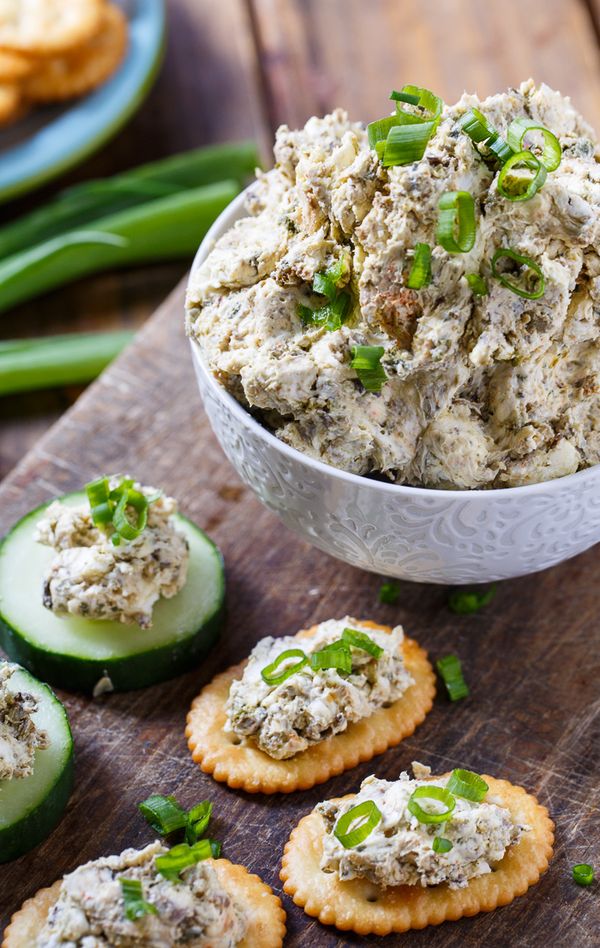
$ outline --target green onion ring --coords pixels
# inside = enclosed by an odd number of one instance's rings
[[[456,796],[476,802],[481,802],[485,797],[489,789],[488,785],[477,773],[462,769],[454,769],[447,783],[447,789]]]
[[[532,120],[521,118],[512,121],[507,132],[508,143],[514,151],[519,152],[525,148],[523,143],[528,133],[538,132],[542,135],[544,140],[540,155],[536,156],[548,172],[556,170],[561,163],[562,151],[558,138],[544,126]]]
[[[452,702],[468,697],[469,693],[469,689],[463,677],[461,662],[455,654],[450,654],[436,661],[436,668],[443,680],[449,697]]]
[[[361,631],[348,628],[344,628],[342,635],[342,641],[347,643],[352,646],[361,649],[365,651],[378,660],[384,653],[384,649],[379,646],[369,635]]]
[[[115,508],[113,515],[113,525],[120,537],[126,540],[135,540],[141,533],[147,524],[148,508],[148,501],[142,493],[128,488],[122,494]],[[127,507],[132,507],[137,513],[136,523],[132,523],[127,517]]]
[[[521,151],[511,156],[505,163],[499,173],[497,184],[498,191],[503,197],[512,202],[531,200],[544,184],[547,176],[546,168],[531,151]],[[527,183],[527,179],[513,178],[517,189],[510,189],[511,171],[527,169],[531,172]],[[526,183],[525,189],[521,190],[523,183]]]
[[[140,804],[138,808],[151,827],[161,835],[167,836],[176,831],[185,828],[187,824],[187,815],[173,796],[166,797],[159,794],[153,794]]]
[[[384,147],[382,162],[384,167],[399,166],[405,165],[422,159],[427,145],[437,126],[437,122],[419,122],[408,124],[394,125],[390,130]]]
[[[420,289],[427,285],[431,282],[431,249],[428,243],[416,243],[414,250],[414,255],[410,272],[407,282],[407,287],[416,290]]]
[[[458,122],[459,128],[467,134],[475,144],[484,144],[502,165],[514,152],[510,146],[489,123],[483,114],[477,108],[471,108]]]
[[[462,116],[458,123],[459,128],[467,134],[474,143],[481,143],[486,141],[495,133],[493,128],[490,126],[485,117],[478,109],[472,108]]]
[[[266,684],[273,686],[277,686],[281,684],[294,674],[301,670],[309,661],[304,651],[298,648],[284,650],[272,663],[261,670],[261,675]],[[299,661],[285,668],[280,672],[277,671],[282,664],[292,658],[298,658]]]
[[[409,104],[415,105],[419,105],[420,99],[419,95],[416,95],[403,92],[399,92],[393,89],[389,97],[391,101],[392,100]]]
[[[433,121],[437,123],[441,115],[443,108],[443,100],[428,89],[411,85],[404,85],[400,93],[392,92],[390,98],[396,101],[396,108],[398,113],[402,116],[407,116],[416,117],[418,121]],[[407,112],[400,103],[412,104],[417,104],[426,114],[424,117],[416,116],[412,113]]]
[[[365,840],[382,819],[382,814],[373,801],[367,800],[353,807],[339,818],[334,828],[333,833],[337,840],[346,848],[354,848]],[[352,824],[360,820],[360,825],[353,829]]]
[[[472,195],[465,191],[448,191],[441,195],[438,205],[440,211],[436,233],[436,239],[443,248],[450,253],[467,253],[474,247],[476,231],[475,214],[475,205]]]
[[[595,876],[594,868],[589,864],[578,864],[573,866],[572,871],[573,880],[579,885],[584,886],[588,886],[593,883]]]
[[[335,668],[339,673],[350,674],[352,670],[352,657],[350,649],[346,642],[338,640],[311,654],[310,659],[311,668],[315,671],[330,668]]]
[[[420,822],[424,824],[435,824],[445,822],[449,819],[455,807],[456,801],[452,793],[445,788],[434,785],[424,785],[416,788],[409,799],[407,805],[408,810]],[[446,810],[439,813],[426,811],[420,805],[418,801],[422,799],[429,799],[441,802],[446,805]]]
[[[485,144],[490,151],[498,160],[502,165],[512,156],[513,152],[512,148],[501,137],[496,131],[492,136]]]
[[[359,380],[368,392],[380,392],[382,385],[387,379],[387,375],[380,361],[384,353],[384,347],[378,346],[354,345],[351,349],[351,366],[356,372]]]
[[[488,289],[486,281],[480,274],[474,273],[465,274],[465,278],[474,295],[480,296],[484,296],[488,294]]]
[[[494,254],[492,260],[492,272],[495,278],[504,286],[520,297],[532,300],[541,298],[544,294],[545,290],[545,281],[543,273],[541,269],[537,263],[527,256],[520,254],[512,248],[499,248]],[[531,271],[537,276],[539,285],[534,291],[527,291],[520,287],[509,279],[506,274],[498,270],[497,263],[504,258],[512,260]]]
[[[125,915],[128,920],[135,921],[147,914],[159,915],[157,908],[153,903],[148,902],[144,899],[143,892],[143,886],[141,880],[128,879],[120,876],[119,881],[123,898]]]
[[[184,842],[171,848],[167,853],[155,857],[155,866],[159,873],[165,878],[171,881],[177,881],[181,872],[186,868],[206,859],[212,857],[212,849],[209,840],[203,839],[191,846]]]
[[[445,853],[450,851],[453,847],[453,843],[449,840],[445,838],[440,836],[436,836],[433,841],[432,846],[433,851],[437,853]]]

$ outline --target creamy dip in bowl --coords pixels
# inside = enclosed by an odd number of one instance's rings
[[[323,230],[318,202],[329,201],[306,181],[300,189],[314,201],[318,233],[294,243],[277,229],[297,229],[293,213],[312,214],[311,204],[290,213],[290,195],[267,175],[232,203],[205,238],[194,263],[188,297],[188,324],[198,381],[213,428],[234,466],[265,504],[314,545],[356,566],[401,578],[440,583],[482,582],[536,571],[574,555],[600,540],[600,473],[596,424],[598,339],[600,335],[600,262],[594,245],[600,202],[600,166],[589,162],[587,128],[565,100],[549,90],[525,86],[483,103],[464,96],[461,113],[478,104],[502,130],[502,109],[536,101],[548,124],[558,108],[562,115],[563,179],[547,184],[533,201],[512,203],[501,223],[491,224],[500,195],[479,199],[478,233],[470,253],[449,253],[435,244],[432,200],[422,196],[423,219],[409,236],[381,210],[378,227],[396,229],[384,254],[369,254],[364,241],[347,237],[355,226],[347,213],[368,217],[401,189],[411,189],[409,170],[428,162],[427,177],[438,198],[436,148],[460,149],[446,188],[497,188],[497,174],[477,158],[477,179],[456,178],[456,162],[470,162],[471,140],[454,146],[454,125],[431,142],[432,153],[412,165],[380,171],[363,142],[364,132],[341,114],[308,123],[317,139],[334,125],[349,169],[335,187],[337,227]],[[512,271],[497,266],[504,282],[491,273],[489,262],[497,242],[541,262],[545,280],[543,302],[513,293],[504,283],[518,281]],[[428,237],[433,245],[430,283],[406,294],[415,243]],[[370,390],[371,378],[353,367],[355,346],[380,347],[384,381]],[[371,188],[369,165],[392,182],[366,201],[357,180]],[[552,206],[553,229],[541,251],[538,217]],[[485,284],[486,297],[472,297],[467,274],[478,272]],[[303,135],[282,130],[279,137],[281,166],[289,140]],[[269,200],[278,201],[274,225],[262,211]],[[339,280],[339,292],[320,279],[329,273]],[[332,297],[349,296],[340,308],[325,306]],[[238,244],[257,250],[252,256],[236,254]],[[444,312],[434,300],[442,290],[448,303]],[[534,281],[519,284],[527,292],[538,292]],[[312,384],[314,401],[305,397]]]

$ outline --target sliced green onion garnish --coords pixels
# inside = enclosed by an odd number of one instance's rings
[[[489,150],[497,159],[502,165],[512,156],[513,152],[507,142],[495,131],[491,138],[486,142],[486,146]]]
[[[324,271],[319,271],[314,275],[312,287],[314,292],[327,296],[330,300],[334,300],[338,291],[338,284],[346,272],[346,265],[343,256],[335,264]]]
[[[414,255],[410,272],[407,283],[407,287],[416,290],[420,289],[427,285],[431,282],[431,249],[428,243],[416,243],[414,250]]]
[[[545,280],[542,270],[536,262],[527,256],[520,254],[511,248],[499,248],[494,254],[492,260],[492,272],[495,278],[510,291],[523,298],[532,300],[541,298],[545,291]],[[522,284],[530,282],[533,277],[534,289],[528,290],[525,285],[520,285],[510,280],[508,272],[498,270],[498,263],[502,260],[510,260],[519,265]]]
[[[390,130],[387,137],[383,153],[382,162],[385,167],[400,166],[421,160],[429,141],[437,127],[437,122],[416,122],[408,124],[394,125]]]
[[[389,97],[392,100],[409,104],[415,105],[419,105],[420,100],[420,96],[418,95],[392,90]]]
[[[389,97],[396,102],[396,114],[371,123],[368,127],[368,135],[370,147],[375,149],[384,166],[404,165],[422,158],[429,140],[437,128],[443,107],[443,101],[429,90],[411,85],[405,85],[400,92],[394,90]],[[404,108],[405,104],[417,108],[421,111],[414,111]]]
[[[436,667],[438,672],[442,678],[446,687],[448,695],[451,701],[463,699],[469,695],[469,689],[463,677],[461,662],[456,655],[450,654],[436,661]]]
[[[499,134],[478,109],[472,108],[458,122],[459,127],[470,137],[474,144],[484,144],[496,159],[503,164],[514,153],[509,144],[503,140]]]
[[[109,481],[108,477],[101,477],[85,485],[86,493],[91,509],[108,501],[110,492]]]
[[[420,121],[438,121],[441,115],[443,108],[443,100],[428,89],[411,85],[405,85],[399,93],[394,90],[389,97],[397,102],[396,106],[397,112],[400,116],[408,116],[415,117]],[[401,103],[414,104],[419,106],[424,112],[423,116],[416,115],[404,109]]]
[[[165,854],[155,857],[155,866],[162,876],[171,881],[177,881],[183,870],[199,862],[212,857],[212,852],[210,841],[205,839],[198,842],[191,846],[184,842],[173,847]]]
[[[126,879],[122,876],[119,880],[121,887],[124,904],[125,914],[128,920],[135,921],[147,914],[158,915],[158,911],[155,905],[146,901],[143,896],[143,888],[141,880]]]
[[[379,591],[379,602],[387,604],[395,604],[399,598],[401,593],[401,588],[398,583],[391,581],[382,584]]]
[[[449,840],[445,838],[436,836],[433,841],[432,846],[433,851],[437,853],[445,853],[450,851],[453,847],[453,843]]]
[[[579,885],[584,886],[588,886],[593,883],[595,876],[594,868],[589,864],[578,864],[572,867],[572,873],[574,881]]]
[[[473,273],[465,274],[465,278],[474,294],[480,296],[484,296],[488,294],[488,289],[486,281],[479,274]]]
[[[391,128],[398,124],[398,120],[397,115],[392,115],[370,123],[367,128],[369,144],[372,149],[376,149],[376,146],[382,143],[385,144],[388,134]]]
[[[143,493],[127,488],[122,494],[113,512],[113,525],[120,537],[127,540],[133,540],[139,537],[147,524],[148,508],[148,501]],[[136,518],[133,523],[127,515],[130,507],[136,512]]]
[[[189,844],[193,844],[201,839],[204,835],[208,827],[212,813],[212,802],[205,800],[193,807],[187,815],[186,840]]]
[[[351,367],[355,370],[360,381],[365,389],[370,392],[377,392],[381,391],[382,384],[387,380],[387,376],[380,362],[385,350],[380,346],[355,345],[351,347]]]
[[[378,659],[384,654],[384,649],[379,646],[371,637],[362,631],[346,628],[342,634],[342,640],[352,646],[364,650],[372,656]]]
[[[308,656],[300,649],[294,648],[285,650],[269,665],[262,669],[261,675],[266,684],[273,686],[277,686],[283,683],[290,677],[302,669],[308,662]],[[299,659],[292,664],[288,664],[290,659]],[[280,669],[282,665],[286,666],[281,670]]]
[[[221,842],[216,840],[212,839],[208,840],[211,850],[212,859],[216,859],[220,858],[222,850],[222,846]]]
[[[454,769],[447,783],[447,789],[455,795],[476,802],[481,802],[485,797],[489,789],[488,785],[477,773],[462,769]]]
[[[498,176],[497,188],[499,193],[508,200],[515,202],[530,200],[538,192],[545,182],[547,174],[546,168],[531,151],[522,151],[512,155],[505,163]]]
[[[471,194],[464,191],[450,191],[444,193],[440,198],[438,206],[440,211],[436,233],[436,238],[439,244],[450,253],[467,253],[474,247],[476,230],[475,215],[475,204]]]
[[[365,841],[383,817],[373,800],[367,800],[357,805],[340,817],[335,826],[333,832],[338,841],[346,848],[353,848]]]
[[[164,796],[157,794],[153,794],[139,805],[139,810],[153,829],[161,835],[167,836],[176,831],[183,829],[187,826],[187,814],[173,796]]]
[[[349,293],[338,290],[338,284],[346,272],[346,264],[344,259],[340,258],[335,265],[314,275],[312,287],[314,292],[327,297],[328,301],[325,305],[315,309],[299,304],[298,309],[298,314],[304,324],[323,327],[330,331],[335,331],[343,325],[349,315],[351,299]]]
[[[554,171],[560,164],[562,156],[562,151],[560,143],[556,136],[545,127],[530,119],[520,118],[512,121],[507,132],[508,143],[514,151],[519,152],[525,148],[524,139],[533,132],[541,134],[543,138],[543,144],[541,149],[536,149],[535,153],[546,170],[550,172]]]
[[[477,588],[468,588],[460,587],[451,591],[448,597],[448,605],[451,611],[460,615],[473,614],[490,603],[496,593],[497,587],[496,583],[492,583],[489,587]]]
[[[450,791],[445,788],[434,785],[423,785],[415,789],[408,801],[407,806],[408,810],[420,822],[426,824],[435,824],[445,822],[449,819],[455,807],[456,802],[454,797]],[[432,800],[443,803],[446,809],[440,812],[426,810],[420,805],[419,800]]]
[[[345,674],[350,674],[352,670],[352,655],[349,647],[344,641],[338,640],[311,654],[310,659],[311,668],[315,671],[331,668],[335,668],[339,672]]]
[[[488,122],[484,115],[477,108],[472,108],[458,121],[458,125],[471,139],[475,143],[479,143],[487,141],[495,132],[493,128]]]

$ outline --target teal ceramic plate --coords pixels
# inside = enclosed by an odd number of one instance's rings
[[[35,188],[83,160],[119,130],[139,106],[150,89],[160,63],[164,43],[165,25],[165,0],[117,0],[130,20],[129,49],[123,64],[111,80],[87,96],[66,105],[41,109],[5,131],[0,131],[0,203]]]

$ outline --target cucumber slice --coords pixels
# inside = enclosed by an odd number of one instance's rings
[[[78,616],[56,616],[42,605],[43,575],[55,552],[34,540],[35,527],[47,505],[43,505],[20,520],[0,544],[0,645],[11,658],[45,681],[68,690],[92,692],[99,679],[108,674],[116,691],[136,689],[169,679],[194,667],[214,643],[220,631],[224,609],[224,571],[222,557],[217,547],[194,523],[177,514],[178,527],[185,533],[190,545],[190,557],[187,581],[182,590],[172,599],[160,599],[154,607],[152,628],[147,630],[113,621],[92,620]],[[62,502],[75,505],[86,502],[85,494],[78,492],[61,498]]]
[[[35,723],[49,735],[49,747],[35,752],[34,771],[29,777],[0,781],[0,863],[12,860],[33,848],[50,834],[59,821],[69,800],[73,783],[73,742],[67,714],[63,706],[47,685],[40,682],[23,669],[18,669],[5,684],[12,691],[25,691],[38,698],[39,704],[33,716]]]

